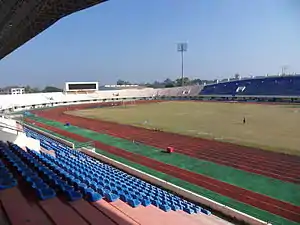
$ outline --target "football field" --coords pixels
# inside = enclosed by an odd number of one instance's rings
[[[181,134],[206,138],[263,148],[269,150],[284,152],[295,154],[300,154],[299,150],[300,142],[300,107],[293,105],[273,105],[251,104],[232,103],[210,102],[197,102],[185,101],[179,102],[172,101],[168,102],[154,103],[146,104],[126,105],[114,107],[107,107],[67,112],[71,115],[109,121],[152,129],[157,129],[168,132],[180,133]],[[247,120],[243,125],[243,118]]]

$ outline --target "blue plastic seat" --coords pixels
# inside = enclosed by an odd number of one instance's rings
[[[36,189],[37,193],[39,199],[44,200],[52,198],[56,196],[56,194],[54,190],[50,188],[45,188],[41,189]]]
[[[82,199],[82,195],[81,193],[76,191],[73,189],[69,190],[67,190],[64,192],[66,196],[69,201],[75,201],[81,199]]]
[[[152,204],[151,203],[151,202],[149,198],[143,198],[140,200],[142,205],[146,207]]]
[[[86,194],[86,199],[90,202],[95,202],[102,199],[103,197],[103,196],[96,192],[89,190],[88,190]]]
[[[8,177],[4,178],[2,177],[0,180],[0,190],[2,190],[14,187],[18,184],[16,179],[10,178],[12,177]]]
[[[105,196],[104,194],[105,199],[109,202],[113,202],[119,199],[119,195],[112,193],[105,193]]]
[[[47,141],[41,144],[49,145],[56,152],[56,158],[50,155],[44,153],[40,154],[29,150],[29,154],[25,153],[14,145],[15,152],[31,164],[31,168],[37,169],[40,173],[45,174],[57,173],[55,180],[52,175],[48,179],[44,179],[50,186],[56,189],[60,186],[64,190],[64,186],[69,187],[63,192],[66,194],[76,192],[71,186],[80,191],[88,201],[94,201],[103,196],[109,201],[113,201],[115,198],[119,198],[123,201],[128,202],[133,206],[141,204],[145,206],[152,204],[160,208],[165,211],[184,209],[189,213],[191,211],[195,213],[201,211],[201,207],[197,207],[196,205],[144,181],[138,178],[123,172],[107,164],[102,163],[76,150],[72,150],[65,146],[57,142],[38,134],[39,138]],[[9,154],[9,158],[16,164],[17,168],[22,167],[17,162],[19,158]],[[48,166],[48,169],[42,169],[40,164],[37,160]],[[57,181],[61,179],[65,180],[64,184]]]
[[[132,207],[134,208],[139,206],[140,204],[141,206],[141,202],[137,199],[135,199],[129,198],[128,200],[127,198],[127,203]]]

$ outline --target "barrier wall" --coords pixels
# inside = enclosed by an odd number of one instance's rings
[[[40,141],[26,136],[26,135],[22,130],[22,126],[19,124],[14,120],[3,118],[1,118],[0,121],[1,121],[0,134],[0,140],[6,142],[8,141],[16,144],[23,148],[27,147],[33,149],[31,150],[40,151]]]
[[[22,123],[23,127],[25,127],[36,132],[40,134],[48,137],[56,141],[60,142],[65,145],[73,149],[75,148],[74,143],[71,142],[64,139],[51,134],[47,132],[41,130],[35,127],[31,126],[27,124]]]
[[[4,141],[5,142],[9,141],[10,142],[14,143],[16,141],[17,137],[17,133],[7,132],[6,130],[0,129],[0,140]]]
[[[18,132],[20,133],[16,136],[15,141],[12,142],[20,147],[24,149],[27,147],[35,151],[40,152],[40,141],[26,136],[26,134],[24,133]]]
[[[160,179],[145,173],[141,171],[116,161],[109,158],[86,148],[81,148],[79,150],[92,157],[111,165],[128,173],[135,176],[140,178],[153,184],[164,188],[173,192],[187,199],[201,204],[209,207],[214,210],[222,213],[226,215],[239,221],[242,221],[254,225],[271,225],[270,223],[260,220],[251,216],[229,207],[202,196],[189,191],[182,188],[173,184]]]
[[[17,125],[16,120],[10,119],[4,117],[0,117],[0,124],[1,128],[0,129],[5,132],[15,134],[19,133],[18,132],[19,129],[20,131],[22,130],[17,128],[19,128]]]
[[[30,148],[28,149],[34,150],[38,152],[42,151],[41,150],[40,141],[33,138],[27,137],[26,143],[26,147]]]

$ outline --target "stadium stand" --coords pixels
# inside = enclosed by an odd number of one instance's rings
[[[167,88],[157,89],[157,94],[155,94],[159,97],[166,96],[178,97],[191,96],[197,96],[201,90],[202,88],[203,87],[199,85],[196,85],[192,86],[187,86],[181,87]]]
[[[275,96],[300,96],[300,75],[294,75],[292,76],[282,76],[270,77],[256,78],[223,82],[215,84],[205,85],[203,89],[201,90],[200,95],[230,95],[234,96],[239,95],[245,95],[268,96],[266,95]]]
[[[47,93],[37,93],[18,95],[0,95],[0,110],[3,112],[8,110],[12,111],[25,110],[42,107],[49,107],[68,104],[79,104],[85,102],[90,102],[111,100],[134,99],[147,99],[164,96],[171,96],[175,97],[186,96],[197,96],[200,90],[201,90],[201,86],[187,86],[185,87],[178,87],[162,89],[146,88],[137,88],[117,90],[110,90],[96,91],[92,93],[67,93],[63,92]]]
[[[300,102],[300,75],[294,76],[284,76],[257,78],[238,80],[206,85],[204,86],[199,85],[168,88],[138,88],[114,90],[104,90],[91,92],[79,93],[56,92],[52,93],[38,93],[18,95],[0,95],[0,113],[8,113],[18,111],[47,107],[52,107],[62,105],[80,104],[97,102],[143,100],[150,99],[167,98],[171,100],[185,99],[202,100],[209,100],[228,101],[228,95],[232,100],[241,101],[263,101]]]
[[[116,201],[119,198],[134,208],[140,205],[147,206],[151,204],[158,207],[163,211],[178,210],[183,210],[188,213],[197,213],[201,212],[210,215],[209,211],[168,192],[137,178],[130,175],[111,166],[100,162],[78,151],[72,149],[26,128],[25,129],[26,134],[30,137],[40,140],[41,146],[45,149],[50,150],[54,150],[55,156],[42,152],[41,154],[31,150],[27,149],[29,155],[25,152],[15,145],[10,145],[10,148],[26,157],[41,163],[46,167],[37,167],[37,171],[42,170],[45,176],[45,180],[55,188],[62,190],[69,200],[73,201],[83,196],[91,202],[99,200],[105,197],[110,202]],[[48,191],[43,191],[45,185],[41,184],[42,190],[37,192],[40,198],[47,198],[47,195],[40,196],[39,193],[48,193]],[[54,196],[53,191],[49,192],[50,197]],[[63,180],[59,179],[61,176]]]

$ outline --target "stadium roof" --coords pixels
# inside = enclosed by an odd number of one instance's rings
[[[108,0],[25,0],[1,0],[0,3],[0,60],[25,43],[52,25],[60,19],[75,12],[95,5],[106,1]]]

